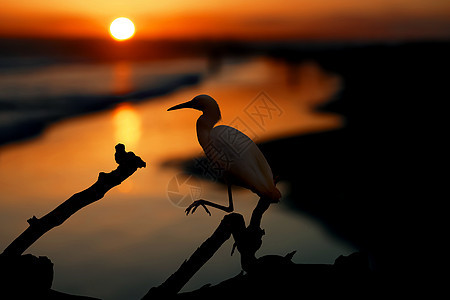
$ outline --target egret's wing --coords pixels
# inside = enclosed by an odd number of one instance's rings
[[[257,146],[248,136],[236,129],[225,125],[221,125],[213,128],[210,137],[211,142],[209,147],[204,151],[212,163],[218,165],[225,170],[235,183],[251,189],[258,194],[264,193],[266,191],[272,189],[274,185],[272,172],[264,156]]]
[[[210,133],[210,142],[203,148],[205,153],[208,158],[213,169],[220,169],[224,172],[228,172],[233,164],[234,166],[241,158],[241,156],[246,148],[253,142],[245,135],[232,127],[221,125],[213,128]]]
[[[215,126],[211,131],[210,137],[212,144],[216,147],[214,147],[216,152],[216,149],[220,149],[220,151],[230,159],[238,159],[244,155],[250,146],[255,145],[253,141],[246,135],[240,131],[232,127],[227,126],[223,125]]]

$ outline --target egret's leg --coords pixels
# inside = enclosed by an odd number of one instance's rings
[[[232,185],[228,184],[228,191],[229,203],[228,207],[226,206],[221,205],[205,200],[202,199],[194,201],[185,211],[187,216],[190,213],[194,213],[198,206],[202,206],[209,215],[212,215],[209,211],[206,206],[208,206],[216,208],[224,211],[229,213],[233,211],[234,211],[232,196],[231,186]]]
[[[226,211],[230,212],[234,211],[234,209],[232,195],[231,185],[229,183],[228,185],[228,189],[229,203],[228,210]]]

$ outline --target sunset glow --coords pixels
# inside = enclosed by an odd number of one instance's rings
[[[135,27],[133,23],[130,19],[122,17],[116,19],[111,23],[110,28],[110,32],[113,38],[119,41],[127,40],[133,36],[135,32]]]
[[[262,39],[385,39],[412,38],[448,38],[450,34],[450,2],[441,0],[403,0],[393,1],[387,0],[365,1],[349,0],[337,1],[325,0],[319,1],[287,0],[281,5],[275,0],[255,1],[219,0],[206,4],[200,1],[190,1],[174,0],[169,3],[144,2],[136,0],[129,0],[125,4],[120,1],[97,0],[92,2],[68,0],[63,4],[50,0],[40,0],[30,8],[29,1],[18,0],[3,3],[0,12],[0,36],[53,37],[90,37],[105,38],[110,35],[108,27],[114,17],[119,14],[127,16],[135,23],[139,23],[139,39],[166,38],[219,38]],[[127,29],[121,26],[112,35],[118,35],[118,41],[131,34],[131,26]]]

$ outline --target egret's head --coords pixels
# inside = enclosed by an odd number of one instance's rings
[[[187,102],[173,106],[166,111],[170,111],[185,108],[190,108],[202,111],[203,113],[212,114],[218,114],[220,118],[220,111],[219,107],[217,103],[211,96],[207,95],[198,95],[191,100]]]

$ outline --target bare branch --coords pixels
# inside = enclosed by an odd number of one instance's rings
[[[261,198],[251,217],[250,225],[246,228],[243,216],[237,213],[233,213],[225,215],[219,226],[209,238],[193,253],[191,257],[182,264],[177,271],[170,276],[166,281],[159,286],[151,288],[143,299],[162,298],[176,295],[195,274],[216,252],[222,245],[232,234],[237,248],[241,255],[241,265],[245,271],[256,261],[255,253],[261,247],[264,231],[260,227],[261,220],[264,213],[270,205],[270,201]]]
[[[19,256],[44,234],[55,227],[60,225],[76,212],[86,206],[102,198],[111,189],[121,183],[135,172],[139,168],[145,167],[146,163],[132,152],[126,152],[123,143],[116,145],[115,161],[120,165],[114,170],[109,173],[99,172],[98,180],[91,186],[85,190],[75,194],[52,211],[40,219],[34,216],[28,220],[29,227],[8,246],[1,255],[10,256]]]

